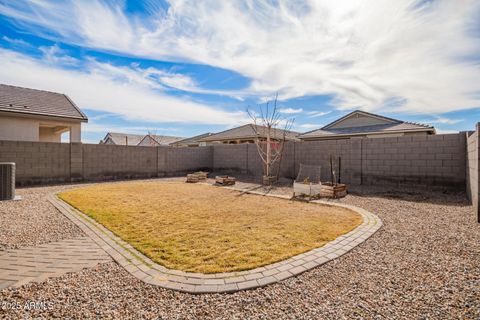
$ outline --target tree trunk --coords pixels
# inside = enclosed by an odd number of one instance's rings
[[[266,157],[266,176],[269,177],[270,175],[271,154],[271,147],[270,126],[267,129],[267,136]]]

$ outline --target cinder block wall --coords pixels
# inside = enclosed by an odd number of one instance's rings
[[[357,164],[353,160],[360,159],[361,153],[356,148],[358,144],[356,139],[350,140],[329,140],[309,142],[301,142],[295,143],[295,149],[294,178],[298,175],[301,164],[308,165],[321,166],[321,181],[331,181],[330,160],[330,155],[335,161],[334,165],[338,164],[340,156],[342,169],[341,176],[341,181],[350,184],[360,184],[360,180],[355,180],[360,170],[353,165]]]
[[[480,158],[480,123],[478,123],[474,132],[470,132],[466,134],[467,146],[466,173],[467,174],[466,181],[466,188],[467,194],[473,205],[477,215],[478,222],[480,222],[480,198],[479,194],[480,190],[479,180],[480,172],[480,164],[479,166]]]
[[[157,175],[157,149],[150,147],[142,147],[107,145],[103,145],[83,144],[83,177],[87,180],[104,180],[128,178],[153,177]]]
[[[465,166],[466,144],[464,134],[450,134],[446,135],[412,136],[394,138],[372,139],[366,139],[362,141],[362,184],[369,185],[387,183],[402,186],[415,185],[449,187],[456,189],[464,189],[466,181],[465,176],[466,175]]]
[[[247,144],[230,145],[222,144],[212,146],[213,154],[213,161],[212,165],[213,169],[220,171],[237,171],[243,173],[248,173],[256,175],[255,169],[249,167],[248,163],[249,151],[251,152],[255,151],[251,148],[248,150],[250,146]]]
[[[329,140],[327,141],[286,143],[285,150],[280,167],[280,177],[296,178],[301,164],[321,166],[321,181],[330,181],[330,154],[337,160],[340,156],[342,160],[342,182],[353,185],[434,186],[466,190],[468,180],[468,193],[478,198],[478,128],[476,133],[467,138],[464,133],[444,135],[370,139]],[[263,174],[263,166],[254,144],[229,145],[219,145],[193,148],[145,147],[97,145],[74,143],[70,144],[0,141],[0,161],[16,162],[17,166],[17,180],[19,184],[71,181],[117,179],[181,175],[201,169],[219,170],[232,170],[253,175],[260,178]],[[467,139],[469,153],[467,158]],[[475,159],[475,142],[477,155]]]
[[[466,182],[466,142],[464,134],[449,134],[445,135],[395,137],[391,138],[330,140],[307,142],[290,142],[286,144],[280,170],[280,177],[296,178],[301,164],[321,166],[321,181],[330,181],[330,157],[332,155],[337,175],[339,158],[341,158],[341,174],[342,182],[353,185],[389,185],[396,186],[437,187],[464,190]],[[263,173],[263,166],[254,144],[247,145],[219,145],[213,146],[213,170],[219,170],[233,169],[260,177]]]
[[[165,159],[163,171],[163,175],[170,176],[189,173],[189,172],[201,170],[210,170],[213,165],[213,152],[212,147],[203,147],[181,148],[174,148],[165,147],[161,148],[165,153]]]
[[[42,183],[62,182],[70,180],[70,144],[65,144],[42,142],[3,141],[0,141],[0,162],[16,162],[16,181],[18,185]]]

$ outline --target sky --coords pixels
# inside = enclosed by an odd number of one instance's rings
[[[317,129],[354,110],[363,110],[406,121],[431,124],[441,133],[471,130],[480,119],[480,0],[398,0],[394,1],[370,0],[255,0],[235,1],[213,0],[118,1],[102,0],[63,1],[31,0],[0,0],[0,83],[66,93],[90,119],[82,128],[82,141],[96,144],[108,131],[143,134],[150,133],[187,137],[208,132],[217,132],[250,122],[246,109],[256,110],[278,93],[278,107],[284,119],[295,119],[293,130],[303,132]]]

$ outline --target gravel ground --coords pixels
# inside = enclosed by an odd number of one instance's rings
[[[22,196],[22,201],[12,201],[0,202],[0,250],[41,244],[80,236],[84,236],[83,232],[74,224],[55,209],[46,199],[46,195],[63,187],[55,187],[42,187],[22,189],[17,189],[17,194]]]
[[[384,227],[363,244],[347,254],[323,266],[277,284],[258,289],[231,294],[191,295],[171,291],[144,284],[131,276],[115,263],[102,264],[93,269],[87,269],[39,284],[30,284],[17,289],[0,290],[0,302],[16,302],[23,305],[26,301],[44,301],[54,303],[49,310],[0,310],[6,318],[25,316],[88,318],[131,318],[190,319],[202,318],[213,319],[275,319],[350,319],[354,318],[397,319],[480,319],[480,224],[476,223],[472,208],[466,201],[463,194],[424,193],[420,194],[376,193],[363,189],[363,196],[351,195],[340,201],[362,207],[375,213],[383,220]],[[25,196],[34,193],[39,200],[44,189],[23,189]],[[30,211],[45,215],[32,200]],[[272,192],[288,192],[284,187]]]

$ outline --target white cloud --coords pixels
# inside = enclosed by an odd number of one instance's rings
[[[447,130],[436,128],[436,133],[439,134],[450,134],[457,133],[460,131],[456,130]]]
[[[146,134],[149,132],[155,132],[155,134],[161,134],[168,135],[178,133],[179,128],[165,128],[153,126],[151,123],[144,126],[134,126],[114,124],[104,123],[96,120],[99,118],[91,117],[88,123],[82,125],[82,131],[89,133],[102,133],[106,134],[108,132],[128,133],[133,134]],[[94,121],[91,120],[94,119]]]
[[[324,116],[332,112],[330,111],[326,112],[312,111],[307,113],[309,117],[313,118],[314,117],[319,117]]]
[[[425,122],[430,123],[447,124],[451,125],[459,123],[465,120],[461,119],[452,119],[444,117],[436,117],[436,119],[434,120],[425,121]]]
[[[178,98],[170,96],[155,87],[154,83],[137,72],[107,64],[101,64],[94,61],[86,66],[87,70],[83,71],[62,69],[54,67],[50,64],[4,49],[0,49],[0,76],[1,82],[10,84],[66,93],[82,108],[116,114],[128,119],[150,122],[171,122],[213,124],[237,124],[247,121],[243,112],[230,112],[190,100],[185,97]]]
[[[277,110],[281,113],[288,114],[295,114],[303,112],[303,109],[301,108],[296,108],[298,109],[292,108],[280,108]]]
[[[56,65],[54,64],[69,65],[77,65],[79,62],[79,60],[66,54],[66,53],[67,52],[62,49],[56,44],[52,46],[43,46],[39,47],[39,51],[43,52],[43,58],[46,62]]]
[[[300,124],[295,126],[295,130],[300,131],[306,131],[318,129],[324,126],[323,124],[305,123],[304,124]]]
[[[148,16],[128,16],[121,4],[97,0],[85,1],[71,1],[59,2],[38,1],[28,4],[18,1],[0,5],[0,13],[13,19],[29,31],[53,39],[93,48],[155,59],[174,61],[190,61],[233,70],[253,80],[248,93],[264,95],[279,91],[281,99],[310,95],[328,94],[335,97],[333,104],[340,109],[360,108],[369,111],[387,110],[397,112],[424,113],[441,113],[480,106],[480,65],[470,59],[480,54],[480,42],[472,30],[479,22],[480,0],[444,0],[428,1],[408,0],[386,1],[364,0],[306,0],[293,3],[288,0],[271,1],[169,0],[170,7],[167,12],[158,11]],[[176,79],[175,86],[187,86],[192,85]]]
[[[3,40],[8,43],[12,45],[12,46],[19,47],[23,47],[27,48],[28,47],[32,47],[30,44],[25,41],[21,39],[17,39],[6,37],[8,36],[3,36],[2,39]]]

